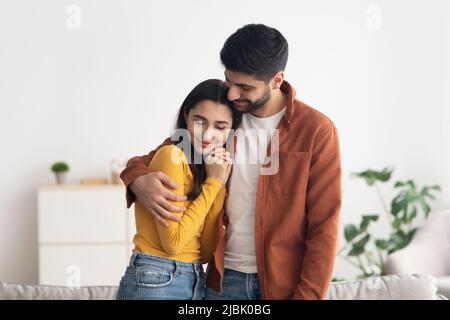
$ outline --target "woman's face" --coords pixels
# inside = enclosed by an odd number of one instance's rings
[[[223,146],[225,143],[232,127],[232,112],[228,106],[208,100],[204,100],[199,102],[190,110],[186,120],[189,133],[194,147],[198,153],[203,154],[210,152],[213,148]]]

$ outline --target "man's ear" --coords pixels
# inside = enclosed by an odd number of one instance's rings
[[[274,90],[278,90],[281,86],[284,80],[284,72],[282,71],[280,71],[276,73],[272,80],[272,89]]]

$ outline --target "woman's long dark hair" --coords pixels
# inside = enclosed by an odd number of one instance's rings
[[[210,79],[202,82],[195,87],[187,96],[181,106],[179,111],[175,129],[183,129],[187,130],[187,124],[186,120],[190,110],[196,106],[196,104],[202,101],[207,100],[228,106],[232,112],[232,129],[237,130],[242,118],[242,113],[238,111],[234,108],[232,103],[227,97],[228,89],[222,80],[214,79]],[[196,152],[191,142],[189,144],[191,149],[189,153],[184,150],[186,154],[190,156],[189,163],[190,168],[193,175],[193,187],[191,191],[187,196],[190,201],[194,200],[202,192],[202,184],[206,179],[206,170],[203,159],[199,164],[191,158]],[[178,144],[182,141],[182,138],[173,138],[171,143]]]

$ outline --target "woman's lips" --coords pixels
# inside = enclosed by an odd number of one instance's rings
[[[202,140],[202,147],[204,148],[208,147],[211,143],[212,142],[203,142]]]

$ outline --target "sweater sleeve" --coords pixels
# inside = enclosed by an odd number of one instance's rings
[[[148,174],[153,171],[149,167],[150,162],[158,150],[164,146],[171,144],[171,139],[167,138],[163,143],[154,150],[151,151],[148,155],[138,156],[133,157],[128,161],[125,169],[121,172],[120,177],[124,183],[126,190],[126,199],[128,208],[132,205],[136,198],[134,194],[130,188],[130,184],[136,179],[141,176]]]
[[[226,192],[226,188],[222,188],[219,192],[209,212],[206,217],[204,227],[201,238],[201,247],[202,263],[208,263],[212,258],[214,249],[215,241],[217,220],[220,213],[223,208]]]

